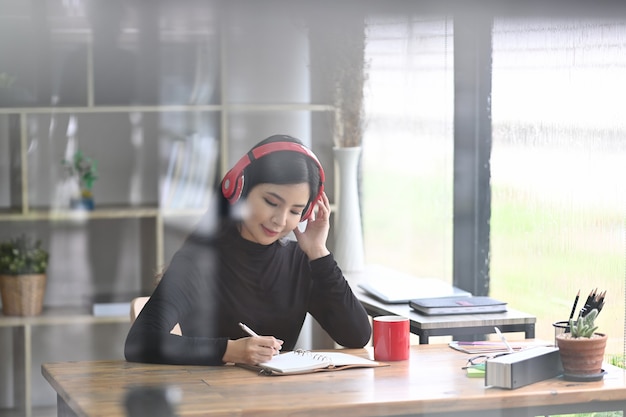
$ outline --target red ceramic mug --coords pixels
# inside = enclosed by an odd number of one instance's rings
[[[379,316],[373,318],[373,344],[375,360],[384,361],[399,361],[408,359],[410,350],[410,334],[409,319],[405,317],[392,315],[394,316]]]

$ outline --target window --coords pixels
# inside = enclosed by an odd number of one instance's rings
[[[624,276],[626,269],[626,194],[623,187],[626,176],[626,120],[620,112],[626,87],[622,81],[626,61],[626,22],[594,19],[526,19],[518,18],[497,18],[493,24],[492,111],[492,145],[490,163],[491,210],[490,227],[490,295],[508,301],[511,307],[537,315],[536,337],[550,341],[554,336],[551,323],[568,318],[577,290],[581,293],[580,309],[591,290],[607,291],[607,303],[598,321],[601,329],[610,335],[607,353],[619,354],[624,350]],[[380,263],[420,276],[435,276],[451,282],[453,259],[453,176],[454,172],[453,107],[454,102],[452,20],[403,17],[371,19],[368,23],[367,57],[371,67],[365,102],[368,119],[363,152],[363,217],[367,263]]]
[[[452,22],[444,18],[419,18],[406,15],[398,18],[391,17],[371,19],[367,24],[366,58],[369,62],[370,69],[365,101],[367,120],[367,127],[363,141],[363,182],[362,199],[366,262],[386,265],[419,276],[438,277],[452,283],[452,230],[453,140],[452,117],[453,103]]]
[[[493,143],[491,163],[492,208],[491,227],[491,295],[510,301],[514,307],[537,314],[537,337],[548,340],[553,337],[552,322],[567,319],[577,290],[581,292],[580,308],[591,290],[607,291],[607,304],[598,320],[601,330],[609,334],[607,353],[621,353],[623,348],[624,299],[626,194],[624,190],[626,175],[626,123],[620,103],[626,94],[623,75],[626,64],[626,21],[496,19],[493,30]]]

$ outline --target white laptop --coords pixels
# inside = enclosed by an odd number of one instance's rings
[[[436,298],[452,296],[473,296],[470,292],[458,288],[440,279],[434,278],[421,278],[388,269],[384,267],[375,265],[368,265],[366,276],[358,284],[358,286],[372,296],[380,301],[391,304],[395,304],[408,303],[411,299],[420,298]]]

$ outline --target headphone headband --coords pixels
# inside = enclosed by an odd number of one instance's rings
[[[321,164],[313,152],[304,146],[300,144],[292,142],[271,142],[259,146],[251,150],[245,155],[227,172],[222,181],[221,187],[223,196],[228,200],[230,204],[235,204],[241,196],[245,180],[244,175],[245,168],[250,165],[253,161],[275,152],[286,151],[296,152],[307,156],[314,161],[319,170],[320,178],[318,193],[307,207],[301,218],[301,221],[307,220],[313,212],[315,206],[315,202],[321,197],[324,189],[325,174]]]

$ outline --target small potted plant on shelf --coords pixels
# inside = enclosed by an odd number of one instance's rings
[[[77,181],[79,188],[79,194],[73,197],[70,202],[70,207],[74,209],[94,210],[94,201],[92,189],[95,181],[98,177],[97,172],[97,161],[84,155],[82,151],[78,150],[74,155],[71,160],[64,159],[62,162],[66,169],[69,176],[73,178]]]
[[[42,248],[40,239],[35,241],[24,235],[0,243],[0,291],[2,302],[2,311],[5,316],[33,316],[41,314],[46,283],[46,274],[48,263],[49,253]]]
[[[597,380],[603,378],[602,364],[604,360],[604,355],[606,344],[608,338],[606,334],[595,332],[599,328],[594,324],[600,310],[594,308],[584,315],[582,315],[576,320],[570,320],[570,332],[557,335],[556,338],[564,371],[564,378],[570,380],[586,381]]]

